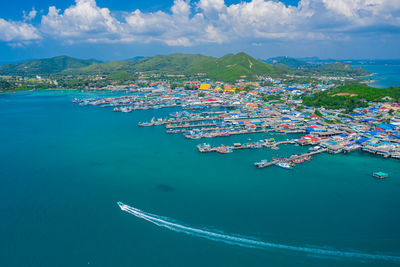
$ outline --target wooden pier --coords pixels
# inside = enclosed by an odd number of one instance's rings
[[[279,146],[277,145],[288,144],[295,144],[295,140],[285,140],[287,141],[282,141],[271,143],[262,143],[261,145],[256,143],[239,144],[239,142],[236,146],[235,144],[230,146],[224,146],[222,147],[228,148],[233,150],[250,149],[268,148],[271,148]],[[203,153],[212,152],[218,152],[220,147],[222,146],[217,147],[211,147],[207,149],[203,149],[200,145],[198,148],[199,152]]]
[[[277,164],[278,162],[283,161],[292,161],[296,159],[305,157],[310,156],[317,154],[322,153],[327,151],[327,149],[322,149],[315,151],[306,153],[299,155],[294,155],[288,158],[281,159],[279,160],[275,160],[267,162],[261,166],[260,164],[258,167],[258,168],[262,168]]]
[[[168,129],[185,128],[191,128],[204,127],[213,126],[217,126],[217,124],[215,123],[206,123],[204,124],[191,124],[175,125],[167,124],[166,127]]]
[[[177,119],[168,121],[167,123],[178,123],[193,122],[200,121],[217,120],[221,120],[221,118],[216,116],[217,117],[200,117],[196,118],[182,119]]]

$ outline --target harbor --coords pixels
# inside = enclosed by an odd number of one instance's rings
[[[396,249],[397,212],[399,200],[399,161],[391,156],[387,158],[361,150],[365,146],[380,150],[381,139],[394,144],[395,136],[386,130],[370,133],[378,124],[365,127],[365,122],[345,122],[325,125],[322,118],[310,119],[290,115],[291,111],[264,119],[265,132],[196,139],[185,139],[186,129],[167,129],[163,121],[180,119],[176,115],[186,111],[193,117],[207,111],[223,112],[209,116],[237,117],[259,112],[247,109],[215,107],[203,110],[183,110],[179,107],[137,110],[128,113],[112,111],[113,107],[72,104],[73,98],[103,98],[99,92],[19,92],[2,99],[2,119],[4,144],[2,176],[7,182],[3,203],[18,210],[29,202],[30,208],[19,217],[13,212],[4,220],[16,230],[5,232],[5,240],[12,240],[13,247],[22,245],[28,260],[19,265],[29,265],[42,251],[51,251],[58,241],[84,245],[84,254],[70,265],[77,265],[88,262],[87,256],[97,249],[89,239],[98,240],[100,232],[109,245],[117,241],[128,245],[144,233],[141,243],[135,245],[136,256],[144,263],[148,263],[147,248],[165,249],[165,242],[158,243],[159,239],[177,241],[168,233],[138,220],[137,225],[127,214],[115,212],[118,200],[151,213],[170,217],[194,226],[209,226],[229,232],[256,236],[268,241],[281,240],[285,243],[325,245],[341,249],[354,248],[369,252],[377,251],[377,244],[382,244],[382,239],[395,240],[381,250],[389,254]],[[241,149],[225,154],[216,152],[199,153],[197,145],[207,142],[210,146],[255,144],[262,140],[277,143],[288,139],[296,142],[277,145],[278,149],[267,148]],[[275,258],[274,253],[263,254],[256,250],[237,265],[261,265],[272,259],[278,266],[288,254]],[[182,246],[172,248],[168,253],[184,250],[186,246],[193,247],[195,257],[209,242],[178,234]],[[238,118],[235,125],[205,127],[225,130],[231,127],[241,127],[249,132],[258,126],[256,120]],[[333,153],[345,149],[350,152],[333,154],[328,151],[310,156],[312,160],[300,159],[287,160],[293,155],[301,155],[321,149],[325,144]],[[52,228],[55,234],[36,251],[30,249],[32,242],[39,239]],[[231,255],[247,249],[226,250],[220,243],[213,247],[218,254]],[[22,228],[34,238],[26,242],[24,235],[14,236]],[[119,257],[129,259],[132,252],[124,246]],[[263,161],[272,162],[268,167],[258,168],[253,164]],[[291,265],[304,260],[294,252]],[[157,125],[146,127],[137,126],[141,122],[152,122]],[[114,248],[107,245],[100,254],[105,255]],[[167,130],[184,130],[180,133],[166,134]],[[53,219],[42,219],[44,214],[54,214]],[[336,265],[350,265],[349,261],[338,261]],[[27,194],[21,195],[21,187],[28,189]],[[29,110],[29,113],[14,112],[17,109]],[[219,264],[223,266],[226,260],[222,255]],[[374,172],[383,172],[379,177],[372,176]],[[301,129],[306,133],[288,133]],[[75,240],[77,234],[82,234],[83,239]],[[364,222],[372,222],[378,227],[372,227]],[[326,263],[316,259],[316,266]],[[363,262],[359,265],[374,266],[377,262],[367,265]],[[117,222],[121,227],[109,227]],[[9,247],[5,246],[5,252],[13,251]],[[98,259],[106,261],[112,259],[104,257]],[[61,227],[55,227],[54,218]],[[24,162],[24,168],[20,168],[20,162]],[[365,242],[366,233],[370,242]],[[96,261],[90,258],[91,266]],[[100,205],[102,209],[91,209]],[[348,132],[346,127],[355,129]]]
[[[311,160],[312,156],[320,153],[337,154],[346,154],[355,151],[361,151],[386,158],[400,159],[400,134],[395,125],[376,122],[378,116],[382,116],[388,110],[373,107],[352,115],[345,115],[336,111],[309,109],[300,112],[293,106],[286,104],[277,104],[273,101],[265,103],[260,101],[255,92],[251,94],[223,94],[209,90],[203,97],[196,91],[144,88],[125,96],[89,99],[76,99],[72,101],[82,106],[98,106],[125,113],[141,110],[174,109],[163,117],[154,117],[147,121],[138,122],[139,127],[164,127],[167,134],[179,134],[190,140],[195,140],[213,138],[223,138],[231,136],[264,135],[264,138],[254,142],[238,142],[228,145],[221,144],[212,146],[208,143],[196,144],[199,153],[210,153],[229,154],[239,150],[251,150],[265,148],[279,151],[279,145],[309,146],[310,151],[306,153],[295,154],[285,157],[278,157],[253,163],[256,167],[262,168],[274,165],[288,169],[300,163]],[[273,136],[297,136],[284,140],[275,140]],[[337,118],[337,123],[330,123],[333,118]]]

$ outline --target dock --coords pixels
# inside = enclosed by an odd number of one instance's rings
[[[286,158],[278,159],[271,161],[269,161],[262,165],[259,165],[258,168],[264,168],[269,166],[274,165],[279,162],[284,161],[290,162],[291,161],[301,158],[313,156],[313,155],[322,153],[327,151],[327,149],[321,149],[319,150],[302,154],[298,155],[293,155],[290,157]]]
[[[167,124],[166,127],[168,129],[186,128],[193,128],[202,127],[215,126],[219,125],[216,123],[206,123],[202,124],[185,124],[177,125]]]
[[[265,142],[247,143],[243,144],[239,143],[232,144],[234,145],[226,146],[222,145],[217,147],[212,147],[207,144],[199,145],[197,147],[199,151],[199,152],[203,153],[214,152],[220,152],[221,147],[222,147],[234,150],[250,149],[269,148],[273,148],[283,144],[295,144],[295,140],[285,140],[287,141],[272,142],[274,143],[269,142]]]

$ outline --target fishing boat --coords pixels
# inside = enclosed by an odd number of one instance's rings
[[[207,138],[212,138],[213,137],[211,133],[204,133],[202,136],[202,137]]]
[[[217,136],[222,137],[226,137],[231,135],[227,132],[223,132],[225,133],[221,133]]]
[[[233,149],[229,147],[222,146],[217,148],[217,152],[221,153],[222,154],[232,153],[233,151]]]
[[[154,120],[154,125],[161,125],[165,123],[166,122],[162,119],[161,118],[157,119],[155,122]]]
[[[193,140],[201,139],[201,135],[193,134],[195,135],[186,135],[185,137],[188,139],[195,139]]]
[[[256,149],[261,148],[262,148],[262,144],[260,142],[256,142],[258,143],[255,143],[254,148],[258,148]]]
[[[268,165],[268,160],[262,160],[259,162],[255,162],[254,165],[259,168],[262,168],[266,166],[267,163]]]
[[[151,123],[147,122],[139,122],[138,125],[142,127],[144,127],[153,126],[154,124],[154,122],[149,122]]]
[[[288,169],[292,169],[293,168],[289,163],[283,162],[279,162],[274,165],[281,167],[282,168]]]
[[[373,177],[380,179],[383,179],[388,177],[388,174],[383,172],[374,172],[373,175]]]
[[[296,164],[304,162],[304,159],[302,158],[297,158],[293,160],[293,163],[298,163]]]
[[[400,159],[400,152],[395,153],[397,152],[393,152],[391,155],[392,158],[395,158]]]
[[[206,152],[210,151],[211,147],[209,143],[202,143],[204,144],[199,144],[197,147],[200,152]]]
[[[132,107],[122,107],[121,106],[120,111],[124,113],[128,113],[132,111]]]

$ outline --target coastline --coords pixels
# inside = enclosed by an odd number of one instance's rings
[[[114,89],[100,88],[92,89],[88,89],[64,88],[47,88],[45,89],[34,89],[26,90],[24,89],[18,90],[0,91],[0,94],[16,93],[21,92],[25,92],[44,91],[108,91],[106,90],[113,91],[123,91],[127,89],[117,89],[119,90]]]
[[[188,140],[181,136],[168,136],[162,128],[140,128],[136,124],[154,116],[165,117],[178,109],[143,110],[130,115],[94,107],[83,108],[70,106],[75,93],[60,93],[56,103],[49,97],[25,98],[15,94],[0,104],[3,140],[8,140],[0,152],[2,163],[1,172],[8,185],[0,198],[10,215],[2,219],[10,231],[5,231],[3,253],[22,260],[16,265],[25,266],[40,258],[42,266],[53,266],[65,253],[65,247],[53,245],[62,242],[74,245],[80,252],[68,258],[68,265],[77,266],[88,261],[92,263],[113,261],[114,265],[149,266],[149,251],[160,251],[157,261],[151,266],[166,266],[165,262],[171,262],[171,255],[180,254],[174,262],[181,266],[264,266],[266,261],[272,266],[280,266],[283,260],[290,266],[309,266],[311,261],[315,266],[376,266],[377,262],[354,263],[345,259],[339,261],[271,250],[262,251],[216,243],[162,230],[119,211],[115,204],[117,200],[137,205],[146,210],[198,226],[212,226],[225,232],[254,236],[275,242],[301,245],[305,244],[388,254],[400,252],[395,241],[399,240],[397,204],[400,200],[398,162],[394,159],[387,159],[361,151],[335,155],[323,153],[315,157],[312,162],[301,164],[293,171],[273,167],[260,170],[252,165],[257,160],[307,151],[306,146],[282,145],[278,151],[265,149],[240,150],[230,154],[201,154],[194,148],[201,140]],[[209,140],[212,145],[248,142],[248,136],[230,136]],[[251,135],[253,141],[270,137],[284,140],[293,136],[261,134]],[[370,176],[377,169],[390,173],[390,177],[384,180],[377,180]],[[200,250],[209,255],[193,262]],[[90,93],[76,91],[77,97],[87,97]],[[30,240],[24,235],[15,235],[22,230],[29,232]],[[159,188],[159,184],[166,185],[173,190],[167,191]],[[96,246],[100,234],[102,243],[101,247]],[[13,262],[6,259],[6,265],[14,266]],[[24,162],[24,168],[20,167],[19,162]],[[43,242],[43,236],[50,233]],[[41,92],[31,93],[40,96]]]
[[[393,64],[387,65],[384,64],[380,65],[351,65],[354,67],[361,67],[372,74],[374,75],[372,76],[366,76],[366,78],[374,77],[370,83],[367,83],[369,86],[377,88],[387,88],[392,87],[390,86],[396,87],[400,86],[400,64]]]

